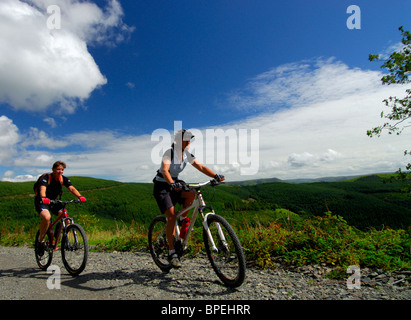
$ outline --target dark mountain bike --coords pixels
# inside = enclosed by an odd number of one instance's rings
[[[79,199],[69,201],[51,200],[51,204],[62,204],[63,216],[58,218],[50,224],[44,239],[44,249],[39,247],[39,239],[40,231],[38,231],[35,240],[35,255],[36,261],[41,270],[46,270],[50,266],[53,258],[53,253],[57,248],[57,244],[61,235],[61,252],[63,264],[68,272],[73,276],[79,275],[84,269],[86,265],[88,257],[88,250],[89,250],[87,237],[85,232],[79,224],[74,223],[73,219],[68,216],[67,205],[73,203],[80,203]],[[54,233],[52,227],[57,224],[57,225]]]

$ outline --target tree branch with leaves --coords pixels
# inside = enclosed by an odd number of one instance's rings
[[[389,114],[383,111],[381,113],[381,118],[389,120],[382,125],[373,128],[367,131],[367,135],[370,137],[377,136],[379,137],[384,130],[391,134],[400,135],[404,129],[411,127],[411,89],[405,89],[406,96],[402,98],[393,97],[383,100],[386,106],[390,108]],[[382,69],[387,69],[389,73],[381,78],[381,80],[383,85],[397,84],[403,84],[405,85],[411,83],[410,77],[411,73],[411,34],[408,30],[406,32],[402,26],[398,28],[402,35],[402,49],[398,51],[394,51],[389,57],[381,66]],[[379,55],[369,54],[369,61],[381,61]],[[400,179],[405,179],[407,174],[411,174],[411,172],[402,172],[400,168],[398,172]],[[411,155],[411,151],[405,150],[403,155]],[[411,163],[407,163],[406,170],[411,170]]]

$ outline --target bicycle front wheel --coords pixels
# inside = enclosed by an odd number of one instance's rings
[[[66,269],[72,276],[76,276],[80,274],[84,269],[86,265],[88,257],[88,242],[87,237],[85,232],[81,226],[77,224],[72,224],[67,227],[66,234],[63,235],[61,247],[62,260],[64,265]]]
[[[156,265],[164,272],[169,272],[172,267],[168,260],[168,254],[169,248],[167,240],[166,231],[166,225],[167,221],[165,216],[158,216],[154,218],[149,227],[148,236],[148,240],[150,253]]]
[[[234,288],[240,286],[243,282],[245,278],[245,260],[242,248],[239,239],[230,225],[223,217],[214,214],[210,214],[207,219],[209,234],[206,229],[203,229],[203,238],[207,255],[215,272],[221,281],[228,287]]]
[[[40,234],[40,231],[38,231],[36,235],[34,248],[36,261],[40,269],[45,270],[50,266],[52,261],[54,248],[53,249],[52,238],[50,232],[48,230],[44,238],[44,245],[41,249],[40,246],[39,238]]]

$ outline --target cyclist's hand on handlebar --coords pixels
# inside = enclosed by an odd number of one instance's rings
[[[225,180],[225,177],[222,175],[216,174],[214,177],[214,178],[217,182],[221,182]]]
[[[179,191],[183,188],[183,184],[179,182],[175,183],[170,184],[172,190],[177,191]]]
[[[50,199],[45,197],[42,197],[42,203],[47,205],[50,204]]]
[[[79,197],[80,202],[86,202],[86,198],[82,196]]]

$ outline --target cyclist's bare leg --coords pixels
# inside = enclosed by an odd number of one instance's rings
[[[196,195],[195,191],[191,190],[192,191],[186,191],[182,192],[181,196],[184,200],[183,209],[189,207],[193,202],[196,196]],[[188,211],[184,213],[183,213],[182,217],[186,217],[188,215]]]
[[[167,239],[169,246],[169,251],[174,250],[175,228],[176,220],[176,216],[175,207],[173,206],[165,211],[165,212],[167,219],[166,231],[167,235]],[[184,200],[183,208],[185,208],[191,205],[194,200],[196,195],[194,191],[189,191],[185,192],[182,192],[181,196]],[[186,217],[188,213],[188,211],[181,216]]]
[[[56,245],[54,250],[57,251],[58,249],[58,244],[60,240],[61,236],[61,233],[62,225],[60,221],[59,223],[57,223],[54,231],[55,243]],[[58,214],[58,218],[61,219],[63,218],[64,214],[63,210],[60,210]]]
[[[169,246],[169,250],[174,250],[174,246],[175,228],[176,219],[175,212],[175,207],[173,206],[165,211],[166,216],[167,218],[166,231],[167,235],[167,239]]]
[[[40,214],[41,219],[40,226],[40,231],[39,240],[41,243],[44,239],[46,232],[47,234],[47,229],[48,229],[51,217],[49,210],[42,210]]]

